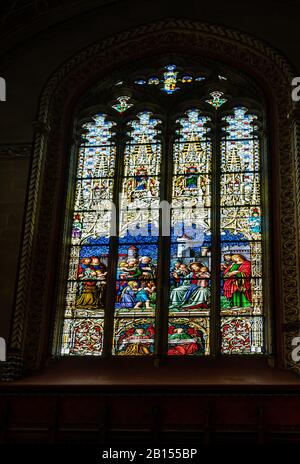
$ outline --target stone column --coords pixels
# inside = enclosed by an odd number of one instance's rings
[[[21,376],[24,371],[24,347],[27,329],[27,301],[31,270],[31,258],[34,239],[34,231],[35,221],[39,200],[39,187],[41,180],[45,149],[47,139],[50,129],[47,123],[39,121],[34,123],[34,145],[35,155],[32,162],[26,200],[25,199],[24,217],[21,250],[18,266],[16,291],[11,324],[10,336],[7,342],[7,357],[2,369],[2,380],[7,381],[13,380]],[[27,148],[28,152],[31,153],[31,143]],[[17,146],[12,145],[18,151]],[[25,149],[23,148],[23,154]]]

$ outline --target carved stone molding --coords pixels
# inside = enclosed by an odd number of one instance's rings
[[[31,155],[31,149],[32,147],[31,143],[27,143],[23,144],[22,143],[16,144],[10,144],[6,143],[4,144],[0,144],[0,159],[4,158],[6,159],[25,158],[29,158]]]
[[[285,58],[263,42],[249,35],[224,27],[187,20],[168,19],[145,25],[108,38],[82,51],[61,66],[50,79],[40,99],[39,120],[42,124],[51,127],[51,131],[36,131],[33,144],[34,148],[22,252],[14,319],[11,337],[10,349],[20,350],[23,354],[25,369],[35,369],[40,366],[43,354],[45,330],[50,312],[54,310],[49,290],[50,276],[54,271],[53,256],[53,226],[58,205],[59,166],[66,149],[64,136],[66,115],[81,93],[87,89],[90,84],[118,67],[158,53],[168,52],[189,53],[198,56],[210,57],[241,69],[257,80],[265,92],[269,102],[273,147],[274,167],[278,189],[278,208],[280,216],[278,235],[284,238],[280,243],[278,258],[280,265],[276,302],[280,309],[279,313],[281,321],[286,323],[299,321],[299,267],[296,196],[295,153],[293,149],[293,123],[287,116],[292,111],[291,84],[293,72]],[[289,352],[286,344],[284,365],[292,368],[289,359]]]
[[[296,205],[297,217],[300,219],[300,109],[298,106],[290,116],[293,126],[293,143],[295,174],[296,201]],[[298,248],[300,254],[300,222],[299,220],[298,227]],[[300,314],[299,317],[300,320]],[[300,336],[300,330],[299,333]]]
[[[33,128],[36,135],[38,133],[47,135],[50,133],[51,129],[50,125],[46,122],[44,121],[38,120],[33,122]]]
[[[7,382],[12,381],[17,378],[21,376],[23,371],[23,355],[21,351],[14,352],[11,350],[8,354],[7,359],[6,361],[2,363],[1,376],[1,380]]]

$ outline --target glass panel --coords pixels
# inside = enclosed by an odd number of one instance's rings
[[[113,207],[112,211],[111,209],[95,211],[76,211],[74,212],[71,236],[72,244],[76,245],[81,243],[98,244],[108,244],[110,236],[113,231],[113,221],[115,211]]]
[[[152,354],[154,349],[154,337],[153,320],[147,317],[155,317],[156,301],[156,286],[158,259],[159,218],[159,199],[160,177],[161,147],[157,139],[159,133],[158,128],[159,120],[152,118],[150,111],[137,114],[138,119],[129,123],[131,128],[130,141],[126,146],[124,155],[125,175],[122,179],[120,223],[117,272],[115,310],[114,354],[121,355],[139,355]]]
[[[260,176],[258,173],[242,172],[231,173],[225,174],[221,176],[221,206],[232,206],[255,205],[260,205]]]
[[[115,306],[117,315],[142,316],[154,316],[156,304],[156,289],[158,250],[157,245],[144,243],[136,244],[137,245],[125,245],[119,246],[119,256],[117,273],[116,300]]]
[[[108,263],[109,255],[109,248],[101,246],[97,247],[91,246],[75,246],[71,248],[69,266],[67,304],[67,309],[72,310],[72,316],[78,316],[89,315],[89,310],[92,310],[90,315],[95,316],[95,310],[98,310],[97,314],[103,316],[103,311],[105,303],[107,284]]]
[[[154,74],[148,75],[146,79],[144,78],[135,79],[133,82],[139,86],[149,85],[155,87],[156,87],[166,94],[168,95],[172,95],[181,89],[181,84],[187,86],[195,81],[197,83],[205,80],[205,76],[197,76],[195,77],[181,68],[177,68],[176,64],[168,64]],[[118,83],[114,84],[118,86]]]
[[[129,209],[120,211],[120,243],[125,243],[146,242],[153,241],[158,238],[159,234],[159,210],[154,209],[148,209],[143,208],[139,209]]]
[[[71,245],[69,259],[66,302],[61,354],[80,355],[98,355],[102,354],[104,321],[103,321],[107,287],[107,278],[109,262],[109,250],[108,245],[114,211],[112,203],[113,189],[113,179],[107,177],[113,175],[115,163],[115,147],[111,140],[114,123],[107,121],[106,116],[101,113],[94,117],[92,122],[84,125],[86,143],[90,147],[84,146],[80,148],[74,202],[73,219],[71,231]]]
[[[107,145],[109,146],[95,147],[84,147],[80,148],[79,155],[78,169],[77,176],[83,178],[93,178],[91,177],[100,178],[113,177],[115,168],[115,145]]]
[[[103,335],[104,323],[103,319],[87,319],[78,318],[74,319],[65,319],[64,323],[63,332],[61,354],[64,355],[101,355],[103,347]]]
[[[209,156],[206,150],[203,152],[199,150],[199,146],[203,147],[206,141],[206,137],[209,135],[210,129],[207,125],[211,118],[202,115],[198,109],[191,109],[186,112],[184,116],[176,121],[179,125],[179,129],[177,131],[178,139],[178,143],[195,142],[198,149],[198,151],[195,152],[194,144],[190,147],[186,146],[183,148],[184,154],[182,155],[184,158],[192,152],[197,161],[199,156],[200,158]],[[175,154],[175,166],[176,164],[177,157]],[[206,160],[205,164],[209,164]],[[207,140],[207,144],[210,145],[208,142]]]
[[[112,109],[113,108],[120,113],[122,113],[126,111],[131,107],[134,105],[131,103],[130,102],[131,97],[129,96],[120,96],[116,98],[116,103],[112,105]]]
[[[78,153],[78,166],[75,184],[73,218],[70,236],[70,249],[61,354],[70,355],[101,355],[103,346],[103,335],[108,271],[110,264],[109,237],[119,231],[114,312],[113,355],[154,355],[155,320],[158,267],[158,243],[160,228],[160,198],[161,166],[160,120],[154,118],[149,111],[142,111],[128,126],[129,140],[123,152],[123,176],[120,181],[119,216],[119,230],[116,231],[115,207],[112,202],[113,197],[116,149],[113,140],[114,123],[101,114],[96,115],[91,122],[84,125],[85,141]],[[260,148],[257,132],[257,117],[243,107],[236,107],[231,114],[223,117],[224,126],[221,145],[220,213],[221,281],[220,296],[222,352],[226,354],[250,354],[263,352],[263,284],[261,184],[260,169]],[[211,307],[212,268],[211,187],[214,181],[212,170],[212,151],[209,125],[211,120],[196,109],[189,109],[177,122],[176,139],[173,147],[172,200],[170,207],[171,227],[168,223],[171,240],[169,280],[170,284],[169,303],[168,355],[206,355],[210,353],[209,338],[210,313],[217,309]],[[174,69],[175,75],[173,83],[165,77],[163,81],[154,76],[147,81],[152,85],[163,83],[163,90],[168,93],[176,92],[176,82],[189,83],[188,75],[179,79]]]
[[[209,130],[207,126],[208,118],[202,116],[198,110],[191,110],[186,112],[185,116],[177,121],[180,127],[177,131],[178,139],[174,145],[174,173],[172,181],[171,239],[170,274],[169,316],[201,316],[209,314],[211,299],[211,234],[210,227],[211,177],[209,173],[211,166],[211,145],[208,136]],[[191,319],[181,319],[187,322]]]
[[[261,229],[260,166],[259,142],[256,133],[256,116],[248,113],[246,108],[235,108],[233,114],[222,118],[226,125],[223,135],[222,146],[221,203],[221,298],[221,316],[234,316],[222,319],[222,351],[228,354],[261,353],[263,344],[263,318],[237,317],[263,314],[263,294]]]
[[[204,140],[195,141],[195,142],[190,141],[190,143],[182,142],[178,141],[174,146],[174,175],[182,174],[186,174],[187,170],[193,168],[195,172],[200,173],[206,173],[210,172],[211,168],[211,148],[210,139],[206,138],[207,134],[203,132],[202,136]],[[187,138],[189,134],[183,134],[182,137],[184,136]]]
[[[98,114],[93,117],[91,122],[84,124],[82,127],[85,133],[85,145],[90,146],[109,146],[114,144],[111,141],[112,129],[115,123],[107,120],[107,115],[103,114]]]
[[[223,139],[221,147],[222,147],[222,172],[230,172],[237,171],[235,172],[246,171],[259,171],[260,166],[259,143],[257,139],[251,139],[241,140],[235,139],[233,140]]]
[[[172,221],[171,238],[170,282],[169,311],[171,315],[176,315],[179,311],[181,315],[199,314],[203,315],[209,313],[211,297],[210,282],[211,258],[211,235],[209,230],[203,226],[201,229],[201,223],[189,224],[187,218],[186,221],[178,222]]]
[[[262,256],[261,241],[248,241],[244,240],[238,241],[231,241],[222,241],[221,246],[221,270],[224,274],[228,268],[228,271],[238,259],[238,257],[247,261],[249,261],[250,273],[251,277],[262,277]],[[234,260],[232,259],[234,256]]]
[[[122,194],[122,199],[121,208],[124,209],[126,208],[128,211],[135,210],[139,208],[159,208],[159,177],[152,177],[142,176],[137,175],[136,177],[128,177],[124,180]],[[137,171],[140,172],[146,172],[144,171]]]
[[[182,317],[178,318],[169,318],[168,339],[168,356],[193,355],[200,356],[209,354],[209,318],[191,318]]]
[[[135,319],[129,318],[116,318],[114,328],[114,338],[113,355],[140,356],[148,356],[154,354],[155,320],[150,318],[139,318]]]
[[[194,170],[194,168],[189,168],[185,175],[179,176],[174,176],[173,181],[173,189],[172,193],[173,197],[172,203],[173,207],[179,206],[188,207],[209,207],[211,200],[211,195],[210,176],[202,174],[197,174]]]
[[[132,142],[126,146],[124,161],[124,173],[125,177],[130,176],[135,176],[139,177],[144,176],[158,176],[160,167],[161,157],[161,145],[151,138],[142,138],[141,134],[137,143]],[[138,136],[134,135],[133,140]]]
[[[224,271],[222,278],[221,299],[221,313],[225,315],[236,315],[241,314],[245,315],[258,314],[262,314],[263,307],[262,306],[262,279],[245,277],[247,274],[247,260],[239,266],[239,270],[236,274],[231,270]],[[234,263],[230,268],[234,270],[235,265]]]
[[[223,317],[221,322],[222,344],[222,352],[225,354],[259,354],[263,353],[263,318],[259,317]]]
[[[216,109],[220,108],[222,105],[228,101],[227,99],[223,98],[224,93],[221,91],[214,91],[210,93],[210,98],[206,100],[206,102],[213,106]]]
[[[227,116],[222,120],[225,120],[227,125],[226,127],[227,139],[236,140],[250,139],[254,138],[254,130],[257,129],[257,125],[255,123],[257,119],[257,115],[249,114],[248,109],[244,107],[236,107],[233,114]]]
[[[221,208],[221,234],[222,238],[229,237],[237,237],[239,236],[241,240],[261,240],[261,212],[260,207],[256,206],[252,207],[241,207],[225,208]]]

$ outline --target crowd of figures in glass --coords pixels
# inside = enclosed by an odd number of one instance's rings
[[[111,139],[114,123],[107,121],[106,116],[102,114],[97,114],[92,122],[84,125],[85,135],[85,143],[80,147],[75,192],[75,197],[68,276],[66,306],[63,333],[62,354],[90,355],[101,355],[103,344],[104,312],[107,285],[107,280],[109,261],[109,238],[111,233],[112,205],[113,188],[115,169],[115,146]]]
[[[263,345],[262,294],[262,258],[261,225],[260,170],[260,153],[259,142],[256,130],[256,116],[248,113],[246,108],[240,107],[235,109],[233,114],[223,118],[225,125],[221,145],[221,251],[222,255],[221,272],[222,282],[221,291],[222,350],[226,353],[261,353]]]
[[[210,279],[211,275],[211,241],[210,218],[211,196],[211,143],[207,123],[209,119],[201,115],[198,110],[190,110],[181,118],[177,122],[179,126],[173,153],[172,201],[171,222],[171,256],[169,310],[169,355],[209,354],[209,318],[211,299]]]

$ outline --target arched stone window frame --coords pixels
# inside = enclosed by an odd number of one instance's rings
[[[219,26],[191,21],[170,19],[149,24],[117,35],[95,44],[80,52],[61,66],[50,78],[41,95],[32,148],[32,159],[23,232],[23,237],[12,329],[8,347],[8,358],[4,372],[5,379],[17,378],[23,371],[36,370],[44,364],[50,353],[55,297],[54,293],[55,275],[58,264],[58,239],[62,230],[58,213],[62,206],[65,178],[66,155],[74,144],[69,138],[76,102],[80,96],[92,83],[111,72],[118,66],[127,64],[136,60],[172,51],[206,57],[223,62],[245,73],[258,82],[266,97],[269,126],[269,157],[271,161],[272,177],[273,244],[272,248],[274,273],[273,299],[276,303],[274,313],[275,366],[292,368],[300,372],[299,366],[291,359],[292,339],[300,333],[299,267],[300,168],[299,153],[299,112],[291,99],[293,71],[287,60],[276,51],[258,39],[237,31]]]

